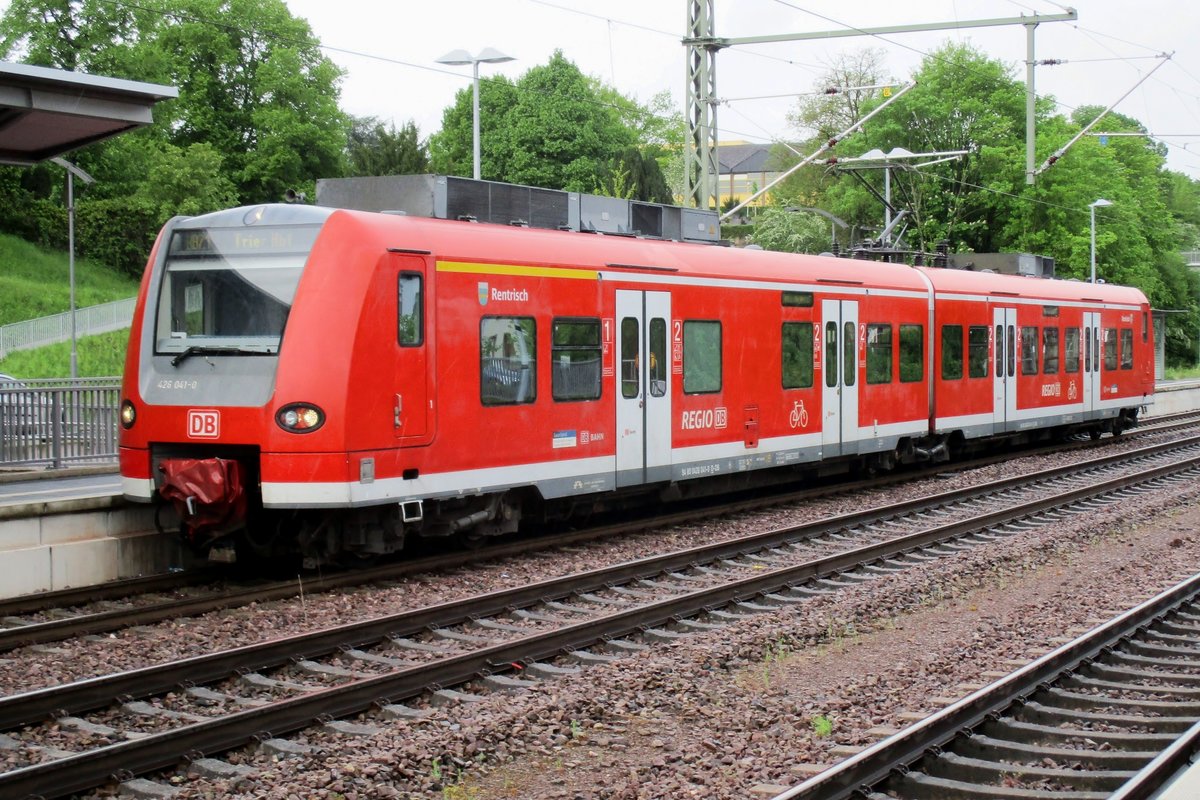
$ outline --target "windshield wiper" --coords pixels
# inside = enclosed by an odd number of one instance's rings
[[[180,352],[171,359],[171,366],[176,367],[192,355],[200,355],[215,354],[224,355],[249,353],[260,354],[270,354],[272,350],[268,347],[261,348],[250,346],[241,347],[233,346],[216,346],[192,345]]]

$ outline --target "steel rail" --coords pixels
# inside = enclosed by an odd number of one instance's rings
[[[13,771],[0,775],[0,795],[21,797],[31,793],[50,798],[94,788],[119,771],[139,774],[172,766],[184,754],[223,751],[264,736],[281,734],[308,726],[319,719],[341,717],[421,693],[432,686],[461,683],[498,670],[509,670],[514,663],[537,661],[586,647],[611,637],[664,624],[722,605],[736,602],[991,527],[1192,468],[1200,464],[1200,454],[1180,461],[1065,492],[977,518],[937,526],[885,542],[869,545],[812,562],[767,571],[732,582],[516,639],[435,662],[304,694],[264,706]],[[29,693],[4,700],[8,706],[29,702]],[[32,694],[49,695],[71,689],[67,686]]]
[[[1177,607],[1200,594],[1199,573],[988,686],[776,796],[773,800],[840,800],[869,794],[869,788],[887,778],[896,769],[916,762],[932,748],[940,747],[983,722],[990,716],[1027,697],[1052,680],[1098,656]],[[1164,754],[1143,769],[1147,774],[1139,783],[1150,777],[1161,778],[1166,770],[1186,759],[1188,744],[1173,747],[1170,755]],[[1145,784],[1136,792],[1128,795],[1128,799],[1148,797]],[[1200,723],[1189,732],[1193,750]]]
[[[1066,466],[907,501],[881,509],[872,509],[773,530],[737,539],[634,560],[591,571],[557,578],[300,635],[271,640],[173,662],[0,698],[0,730],[8,730],[61,712],[77,714],[105,706],[116,696],[144,697],[173,689],[182,684],[212,682],[237,672],[276,667],[297,658],[316,658],[343,648],[369,644],[390,636],[404,636],[433,627],[447,627],[546,601],[559,600],[575,594],[695,566],[871,524],[888,517],[899,517],[1007,490],[1019,485],[1051,481],[1081,469]],[[876,561],[872,548],[909,540],[903,537],[877,545],[854,549],[809,564],[829,564],[832,571],[839,571],[865,557]],[[1166,444],[1122,454],[1132,460],[1176,449]],[[922,546],[926,542],[914,540],[904,546],[910,549]],[[821,576],[815,573],[798,577],[797,581]],[[975,524],[984,517],[970,519],[963,524]],[[1110,463],[1115,456],[1098,460]],[[1190,444],[1200,445],[1200,436]]]
[[[293,579],[195,597],[181,598],[138,608],[116,609],[0,629],[0,652],[35,644],[43,644],[78,636],[106,633],[137,625],[144,625],[184,616],[194,616],[228,608],[291,598],[305,591],[322,591],[396,579],[419,572],[453,569],[488,560],[515,556],[539,549],[576,544],[649,528],[686,523],[718,513],[734,513],[830,494],[828,486],[769,497],[726,502],[719,505],[673,512],[634,522],[623,522],[560,535],[501,543],[470,553],[442,554],[384,566],[308,578],[302,582]],[[1056,475],[1128,459],[1141,452],[1151,453],[1184,446],[1193,441],[1200,442],[1200,436],[1089,460],[1080,465],[1054,468],[1009,480],[1019,484],[1031,477]],[[119,596],[105,586],[47,594],[49,599],[77,602],[79,597],[90,597],[94,600]],[[836,486],[834,492],[848,492],[913,480],[913,475],[895,475]],[[41,596],[13,600],[11,607],[0,601],[0,616],[22,613],[14,608],[32,610]],[[150,579],[140,579],[158,591],[170,585],[170,577],[156,576]],[[979,460],[985,465],[1002,462],[1012,456],[994,456]],[[928,469],[925,475],[945,473],[946,467]],[[976,493],[975,489],[959,490],[964,498]],[[980,464],[963,464],[956,469],[978,468]],[[179,582],[196,583],[191,577],[178,577]]]
[[[726,558],[734,558],[769,548],[875,523],[882,517],[899,517],[1009,489],[1022,484],[1050,481],[1076,470],[1067,466],[908,501],[882,509],[871,509],[756,534],[744,538],[658,555],[571,575],[370,620],[333,627],[295,637],[284,637],[174,662],[0,698],[0,730],[8,730],[58,712],[81,713],[107,705],[114,696],[143,697],[170,690],[182,684],[211,682],[240,671],[274,668],[295,658],[315,658],[343,648],[376,642],[387,636],[403,636],[432,627],[445,627],[550,600],[560,600],[576,593],[600,590],[612,584],[646,578]],[[1139,458],[1173,449],[1165,444],[1134,451]],[[828,559],[836,571],[845,568],[834,555]],[[844,551],[859,559],[862,548]],[[907,546],[920,547],[919,541]]]

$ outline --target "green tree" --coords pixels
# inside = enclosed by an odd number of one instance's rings
[[[322,54],[307,22],[293,17],[281,0],[187,0],[171,4],[156,0],[130,4],[91,0],[14,0],[0,21],[0,56],[20,55],[30,63],[174,85],[180,90],[179,99],[156,106],[154,131],[129,143],[124,135],[114,157],[105,155],[109,142],[80,150],[78,161],[98,178],[96,195],[126,190],[130,174],[145,176],[140,157],[131,157],[140,143],[150,150],[163,141],[184,149],[200,143],[215,148],[243,203],[279,199],[288,188],[310,188],[315,178],[340,174],[348,122],[337,105],[341,70]]]
[[[386,126],[375,117],[353,118],[350,126],[347,153],[348,164],[346,174],[352,176],[372,176],[418,174],[428,172],[430,160],[426,143],[420,140],[416,124],[411,120],[398,130],[393,122]]]
[[[750,237],[750,242],[767,250],[797,253],[817,253],[829,250],[831,245],[829,225],[820,217],[811,213],[791,212],[779,207],[767,207],[759,213]]]
[[[558,51],[546,64],[529,69],[515,84],[501,77],[480,82],[482,178],[549,188],[590,192],[619,172],[652,174],[629,159],[621,160],[623,151],[637,143],[632,131],[622,122],[622,111],[630,108],[611,102],[611,94],[598,92],[597,83],[584,75]],[[471,90],[469,86],[457,93],[454,105],[444,110],[442,130],[430,137],[431,160],[436,171],[459,175],[472,175]],[[653,193],[638,187],[634,196]]]

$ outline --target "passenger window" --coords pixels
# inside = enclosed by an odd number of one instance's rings
[[[481,400],[486,406],[531,403],[536,399],[536,324],[532,317],[484,317],[480,324]]]
[[[954,380],[961,379],[963,375],[963,329],[961,325],[943,325],[941,329],[941,347],[942,351],[941,368],[941,379],[946,380]]]
[[[1104,331],[1104,370],[1108,371],[1117,369],[1118,360],[1117,359],[1117,329],[1113,328],[1106,328]]]
[[[687,394],[720,392],[722,385],[722,334],[721,323],[717,321],[685,321],[683,325],[683,390]]]
[[[595,400],[601,397],[601,360],[600,321],[596,319],[560,319],[553,322],[552,331],[551,369],[552,373],[552,398],[557,401]]]
[[[1038,329],[1034,327],[1021,327],[1021,375],[1038,375]]]
[[[970,326],[968,330],[968,362],[969,378],[988,378],[988,338],[989,330],[987,326]]]
[[[1064,363],[1064,371],[1067,373],[1075,373],[1079,372],[1080,359],[1080,330],[1077,328],[1066,328],[1064,334],[1064,344],[1065,348]]]
[[[650,340],[649,359],[649,375],[648,379],[651,397],[662,397],[666,395],[667,387],[666,370],[667,366],[666,355],[666,323],[664,318],[652,318],[649,327]]]
[[[866,330],[867,337],[866,344],[866,379],[868,384],[879,384],[890,383],[892,379],[892,329],[890,325],[884,324],[869,324]]]
[[[900,382],[914,382],[922,380],[924,359],[923,354],[923,325],[900,325]]]
[[[1124,328],[1120,330],[1120,368],[1124,370],[1129,370],[1133,369],[1133,352],[1134,332],[1132,328]]]
[[[843,359],[843,382],[845,386],[854,386],[856,377],[856,338],[855,323],[846,321],[843,326],[843,339],[842,343]]]
[[[838,383],[837,344],[838,332],[837,322],[827,322],[825,326],[825,379],[827,387],[836,387]]]
[[[782,330],[782,385],[784,389],[809,388],[813,386],[813,322],[784,322]]]
[[[995,325],[995,373],[999,378],[1003,378],[1004,374],[1004,346],[1003,325]]]
[[[1057,327],[1048,327],[1043,329],[1043,344],[1042,359],[1043,373],[1049,375],[1058,373],[1059,363],[1059,331]]]
[[[626,317],[621,320],[621,391],[624,398],[630,399],[637,398],[640,392],[640,343],[639,324],[637,319],[632,317]]]
[[[423,342],[423,311],[422,276],[418,273],[400,273],[398,283],[398,341],[401,346],[420,346]]]

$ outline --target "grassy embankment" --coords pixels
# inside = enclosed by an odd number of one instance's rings
[[[69,261],[67,253],[43,249],[14,236],[0,233],[0,325],[63,312],[69,310]],[[136,295],[139,283],[133,278],[86,259],[76,259],[76,306],[84,307],[126,298]],[[80,376],[113,376],[122,373],[128,336],[128,329],[77,339],[77,360]],[[62,377],[69,375],[70,343],[65,342],[37,349],[15,352],[0,361],[0,372],[21,378]]]

